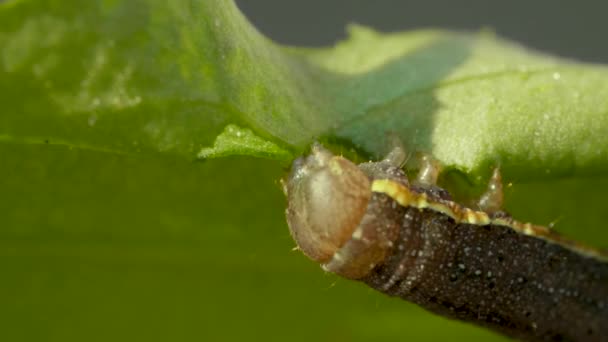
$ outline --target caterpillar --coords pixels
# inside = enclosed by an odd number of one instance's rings
[[[385,294],[407,300],[439,315],[476,324],[514,338],[529,341],[608,341],[608,256],[603,252],[569,241],[548,228],[517,221],[501,209],[503,200],[500,171],[496,168],[487,190],[477,203],[478,210],[453,202],[449,193],[435,184],[441,168],[431,157],[422,158],[422,165],[417,179],[410,181],[401,167],[407,155],[398,143],[383,160],[356,164],[343,157],[334,155],[319,144],[314,144],[310,155],[295,160],[283,186],[288,201],[286,216],[290,232],[300,250],[311,259],[321,264],[324,270],[365,284]]]

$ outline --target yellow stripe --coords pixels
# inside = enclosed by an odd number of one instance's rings
[[[385,194],[393,199],[402,206],[407,207],[414,207],[420,209],[428,208],[449,216],[459,223],[464,223],[480,225],[486,225],[492,223],[488,215],[484,212],[476,211],[458,206],[455,203],[451,202],[457,210],[450,208],[447,204],[430,201],[425,193],[417,193],[412,191],[408,188],[396,182],[386,179],[380,179],[372,181],[372,191]]]
[[[371,189],[373,192],[382,193],[388,196],[404,207],[411,207],[421,209],[427,208],[446,215],[455,220],[455,222],[482,226],[491,224],[508,227],[513,229],[517,232],[525,235],[537,237],[549,242],[558,244],[576,252],[589,256],[597,258],[604,261],[608,261],[608,256],[602,252],[593,248],[569,241],[554,238],[555,234],[545,227],[533,225],[529,223],[522,223],[514,220],[501,218],[491,219],[486,212],[469,209],[451,201],[437,202],[429,199],[425,193],[418,193],[399,183],[386,179],[377,179],[372,182]]]

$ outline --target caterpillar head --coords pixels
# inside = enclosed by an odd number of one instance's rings
[[[312,259],[321,263],[327,263],[337,251],[348,241],[364,215],[371,196],[370,180],[355,164],[348,160],[339,156],[335,156],[316,143],[312,148],[312,152],[309,156],[298,158],[293,164],[291,172],[285,184],[284,189],[288,199],[287,218],[291,234],[302,252]]]

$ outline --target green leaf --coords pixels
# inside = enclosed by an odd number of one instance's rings
[[[250,129],[243,129],[234,125],[228,125],[225,129],[216,139],[213,148],[203,148],[198,154],[198,158],[204,159],[209,158],[216,158],[235,154],[256,156],[257,157],[276,158],[280,160],[285,160],[290,158],[291,154],[270,141],[265,140],[257,136]]]
[[[311,49],[279,46],[256,32],[230,0],[163,0],[13,0],[0,4],[0,253],[3,335],[9,340],[337,340],[374,340],[501,339],[489,332],[434,316],[404,302],[392,300],[356,284],[329,277],[300,254],[289,252],[293,245],[283,218],[285,203],[278,184],[286,165],[315,139],[360,158],[377,158],[386,152],[386,134],[397,133],[411,151],[429,151],[445,165],[444,184],[464,194],[479,191],[493,166],[500,165],[508,182],[513,182],[506,204],[515,217],[543,224],[556,223],[556,229],[600,247],[608,245],[603,197],[608,187],[608,68],[549,57],[495,37],[492,33],[465,34],[431,30],[386,34],[357,26],[349,27],[350,37],[332,48]]]

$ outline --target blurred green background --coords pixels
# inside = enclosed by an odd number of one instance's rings
[[[0,253],[0,335],[3,341],[285,341],[438,341],[498,341],[504,338],[471,326],[434,316],[408,303],[383,296],[359,284],[328,275],[293,248],[283,215],[285,203],[278,181],[285,174],[285,164],[247,157],[231,157],[201,162],[182,157],[192,146],[172,146],[171,132],[159,132],[153,145],[132,146],[123,133],[143,122],[151,108],[179,109],[181,117],[197,116],[197,110],[219,110],[202,107],[184,87],[186,101],[166,101],[166,92],[154,93],[159,101],[130,110],[122,108],[107,113],[108,119],[65,112],[65,121],[53,121],[47,114],[60,110],[49,105],[62,100],[46,98],[45,85],[20,73],[18,64],[15,78],[0,74],[0,87],[3,91],[0,113]],[[608,46],[602,44],[608,24],[602,16],[608,4],[575,5],[551,1],[488,3],[484,1],[469,1],[456,6],[447,1],[416,2],[408,1],[277,1],[237,1],[245,14],[266,36],[289,45],[326,45],[344,37],[344,25],[355,21],[383,30],[403,30],[423,26],[476,30],[482,26],[494,27],[498,33],[552,53],[596,62],[608,62]],[[605,206],[598,200],[608,187],[607,179],[599,177],[582,181],[558,180],[548,185],[518,184],[508,194],[509,210],[532,221],[545,223],[560,219],[583,228],[576,236],[606,247],[608,234],[597,222],[606,222]],[[78,139],[94,143],[104,141],[102,150],[82,148],[51,139],[48,144],[26,139],[20,141],[7,139],[5,134],[27,133],[43,139],[47,131],[76,135]],[[210,144],[226,120],[204,127],[181,127],[188,137],[200,134]],[[566,189],[568,196],[584,198],[579,205],[596,216],[578,217],[579,209],[554,199],[556,187]],[[23,55],[8,54],[4,45],[4,66],[24,56],[28,65],[36,65],[45,52],[12,49]],[[43,35],[55,24],[51,19],[43,25],[30,27],[26,38],[53,45],[53,37]],[[135,1],[118,20],[128,23],[148,17]],[[69,88],[82,66],[74,60],[74,67],[56,78],[60,87]],[[89,28],[86,36],[73,32],[82,42],[116,29],[110,25]],[[21,10],[0,17],[0,24],[12,28],[22,25]],[[62,1],[46,1],[42,13],[64,12]],[[142,84],[171,83],[170,75],[159,80],[137,75]],[[529,208],[530,197],[548,204],[538,208]],[[115,44],[138,44],[140,37],[136,36]],[[169,60],[171,56],[170,45],[157,52]],[[64,11],[75,14],[84,9],[75,5]],[[111,9],[117,1],[99,1]],[[158,127],[174,119],[168,114]],[[179,153],[162,154],[162,147]],[[114,81],[100,79],[99,87]],[[146,140],[134,134],[135,142]]]

